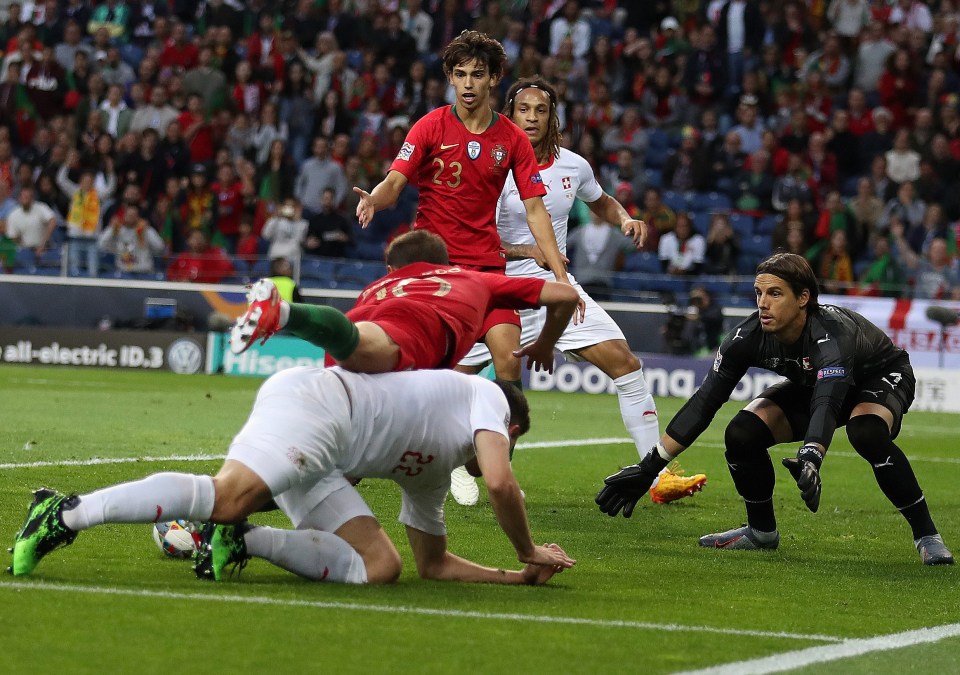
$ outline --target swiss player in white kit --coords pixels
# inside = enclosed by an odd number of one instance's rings
[[[425,578],[515,584],[540,584],[575,563],[557,544],[534,545],[520,491],[509,464],[509,455],[518,437],[529,429],[529,411],[522,393],[511,385],[449,371],[412,371],[374,375],[358,374],[340,369],[298,367],[276,373],[261,386],[248,421],[232,441],[223,467],[216,477],[164,472],[76,497],[46,491],[36,498],[16,544],[13,574],[28,574],[47,552],[73,541],[78,531],[109,522],[146,523],[183,518],[197,522],[238,523],[273,498],[291,520],[297,530],[231,525],[208,526],[209,544],[196,558],[198,575],[220,579],[227,565],[243,565],[250,556],[260,557],[309,579],[358,583],[390,583],[400,576],[400,555],[354,487],[344,478],[386,478],[399,484],[403,496],[399,520],[405,524],[420,576]],[[443,506],[453,468],[465,463],[482,472],[487,482],[494,513],[525,567],[518,571],[492,569],[458,557],[447,550]]]
[[[556,112],[556,94],[546,81],[537,78],[518,81],[509,91],[504,112],[527,134],[533,145],[547,194],[543,199],[551,218],[559,248],[566,255],[569,214],[575,198],[581,199],[601,220],[614,224],[640,248],[645,241],[647,224],[631,217],[619,202],[602,190],[589,164],[583,157],[560,146],[559,121]],[[621,330],[613,320],[584,290],[570,274],[570,280],[586,304],[585,316],[579,324],[569,323],[556,347],[574,359],[590,362],[611,378],[616,387],[623,421],[641,457],[658,444],[659,436],[657,409],[644,377],[641,362],[631,350]],[[542,266],[543,258],[526,224],[523,208],[511,173],[498,201],[497,226],[508,257],[507,275],[553,278]],[[651,490],[653,501],[666,502],[681,498],[701,489],[707,478],[702,475],[683,477],[668,470]],[[546,315],[540,310],[521,310],[521,346],[536,340]],[[458,501],[475,502],[463,472],[458,470],[453,477],[454,497]],[[478,369],[491,359],[484,345],[479,343],[459,365]],[[457,494],[463,485],[466,498],[462,501]]]

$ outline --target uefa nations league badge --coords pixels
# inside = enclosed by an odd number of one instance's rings
[[[479,157],[481,150],[481,144],[475,140],[471,140],[467,145],[467,151],[468,155],[471,160],[475,160]]]

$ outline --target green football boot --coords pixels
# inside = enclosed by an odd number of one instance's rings
[[[13,576],[23,576],[31,573],[42,558],[55,549],[72,543],[76,537],[77,532],[67,527],[62,521],[62,511],[76,506],[79,498],[75,495],[68,496],[47,488],[40,488],[34,492],[34,498],[23,526],[16,536],[15,544],[11,551],[13,555],[12,565],[8,570]]]

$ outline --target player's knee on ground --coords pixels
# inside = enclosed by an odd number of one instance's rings
[[[364,552],[361,556],[366,567],[368,584],[393,584],[399,579],[402,569],[402,561],[398,552],[394,547],[388,547],[379,547],[374,550]]]
[[[873,464],[883,461],[886,456],[890,438],[890,432],[886,422],[880,416],[872,414],[855,416],[849,420],[846,426],[847,436],[855,451],[862,457]]]

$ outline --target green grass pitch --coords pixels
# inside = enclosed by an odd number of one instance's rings
[[[697,547],[698,535],[742,524],[744,515],[723,460],[722,432],[737,406],[729,403],[697,444],[682,456],[684,468],[710,477],[702,494],[666,506],[641,503],[632,519],[609,519],[592,502],[603,477],[638,457],[625,435],[614,396],[530,393],[534,426],[524,442],[554,444],[518,450],[514,460],[536,540],[559,542],[579,563],[540,589],[419,581],[397,516],[400,492],[389,482],[365,481],[360,488],[404,556],[404,574],[393,587],[356,587],[308,582],[254,559],[238,579],[216,585],[195,580],[188,564],[164,558],[153,543],[148,525],[107,525],[81,534],[72,546],[51,554],[28,579],[0,576],[0,673],[163,673],[201,670],[217,673],[521,673],[674,672],[704,669],[761,657],[803,673],[960,672],[960,568],[923,568],[906,525],[877,489],[869,466],[855,455],[840,430],[823,469],[824,493],[819,514],[808,513],[779,459],[796,451],[788,445],[773,449],[779,479],[775,498],[782,540],[777,552],[714,551]],[[195,458],[222,455],[247,416],[259,381],[252,379],[0,366],[0,535],[10,546],[24,516],[30,490],[41,485],[78,492],[164,470],[215,473],[221,460]],[[899,442],[911,459],[945,540],[960,554],[960,415],[909,413]],[[450,550],[488,565],[519,567],[482,493],[479,507],[466,508],[447,502]],[[861,640],[910,631],[936,635],[939,629],[953,636],[938,640],[908,639],[901,648],[886,652]],[[665,398],[658,402],[664,424],[683,401]],[[848,649],[847,658],[803,660],[793,654],[827,654]],[[148,458],[137,461],[91,464],[90,458]],[[282,516],[266,513],[259,521],[283,526]]]

